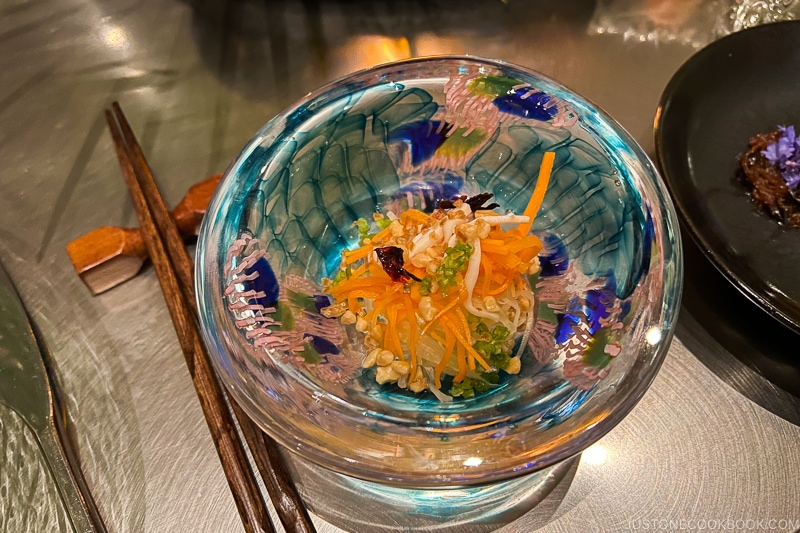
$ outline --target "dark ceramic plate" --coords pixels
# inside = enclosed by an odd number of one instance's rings
[[[690,58],[673,77],[663,93],[656,118],[655,138],[657,161],[686,227],[700,248],[723,274],[754,302],[796,332],[800,332],[800,229],[784,227],[756,207],[737,178],[738,159],[754,135],[773,130],[778,125],[800,125],[800,22],[785,22],[761,26],[731,35],[713,43]]]

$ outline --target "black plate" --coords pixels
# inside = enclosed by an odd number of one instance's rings
[[[733,34],[713,43],[690,58],[673,77],[663,93],[656,118],[655,143],[658,164],[687,229],[702,250],[722,273],[753,301],[795,331],[800,332],[800,228],[785,228],[756,208],[737,177],[738,159],[754,135],[774,130],[776,126],[793,124],[800,128],[800,22],[786,22],[761,26]]]

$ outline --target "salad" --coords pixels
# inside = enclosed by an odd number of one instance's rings
[[[430,215],[414,208],[398,213],[374,213],[372,223],[363,218],[356,222],[360,236],[359,247],[343,253],[341,267],[334,279],[323,279],[323,287],[334,302],[320,311],[328,318],[338,317],[342,324],[352,327],[362,336],[366,354],[362,362],[364,369],[376,368],[374,376],[378,384],[392,384],[415,393],[430,391],[441,401],[450,401],[455,397],[470,398],[487,391],[500,382],[501,373],[518,374],[521,367],[521,356],[534,323],[534,296],[526,280],[527,276],[538,272],[541,241],[529,232],[546,192],[555,156],[554,152],[546,152],[541,165],[538,181],[523,214],[498,214],[490,193],[439,201],[436,209]]]

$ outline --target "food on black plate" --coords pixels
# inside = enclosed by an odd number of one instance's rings
[[[800,227],[800,152],[800,139],[796,138],[794,126],[780,126],[774,131],[757,135],[750,140],[748,149],[741,158],[740,163],[743,180],[750,190],[754,202],[773,217],[787,226]]]

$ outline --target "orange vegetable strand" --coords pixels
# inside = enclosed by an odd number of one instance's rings
[[[509,277],[498,287],[489,291],[484,295],[495,296],[501,294],[507,290],[512,281],[512,277]]]
[[[358,301],[358,297],[352,292],[347,299],[348,305],[348,309],[352,312],[356,314],[360,313],[362,309],[360,304]]]
[[[424,224],[430,220],[430,216],[416,209],[409,209],[400,214],[400,218],[401,224],[405,225],[409,222],[420,224]]]
[[[456,339],[448,329],[444,327],[445,336],[444,347],[444,352],[442,358],[436,366],[434,372],[436,388],[441,388],[441,374],[446,367],[452,357],[453,351],[455,347]]]
[[[364,264],[352,271],[351,275],[351,279],[360,277],[367,272],[369,268],[369,265],[366,261]]]
[[[487,252],[494,253],[500,255],[506,255],[511,252],[508,247],[508,243],[505,241],[497,239],[483,239],[480,244],[482,252]]]
[[[529,222],[518,227],[519,235],[528,235],[534,219],[540,208],[547,190],[551,174],[555,159],[555,152],[546,152],[543,157],[540,167],[536,185],[523,215],[530,218]]]
[[[464,295],[466,294],[463,289],[459,294],[435,315],[429,323],[425,326],[420,334],[420,336],[424,335],[430,327],[438,321],[442,316],[461,302]]]
[[[450,315],[446,315],[441,318],[442,323],[452,331],[460,345],[464,347],[467,352],[470,352],[486,371],[490,371],[491,367],[486,362],[481,355],[477,353],[469,342],[468,337],[463,336],[457,323],[457,318],[455,322],[450,319]]]
[[[374,237],[370,239],[370,243],[373,244],[379,243],[391,235],[391,231],[389,227],[387,227],[377,233]]]
[[[374,248],[370,245],[365,245],[351,251],[345,252],[344,257],[344,261],[347,266],[357,261],[366,257]]]
[[[456,350],[457,352],[457,359],[459,371],[453,379],[454,382],[461,383],[466,376],[467,371],[466,358],[464,354],[464,346],[461,344],[457,344]]]

